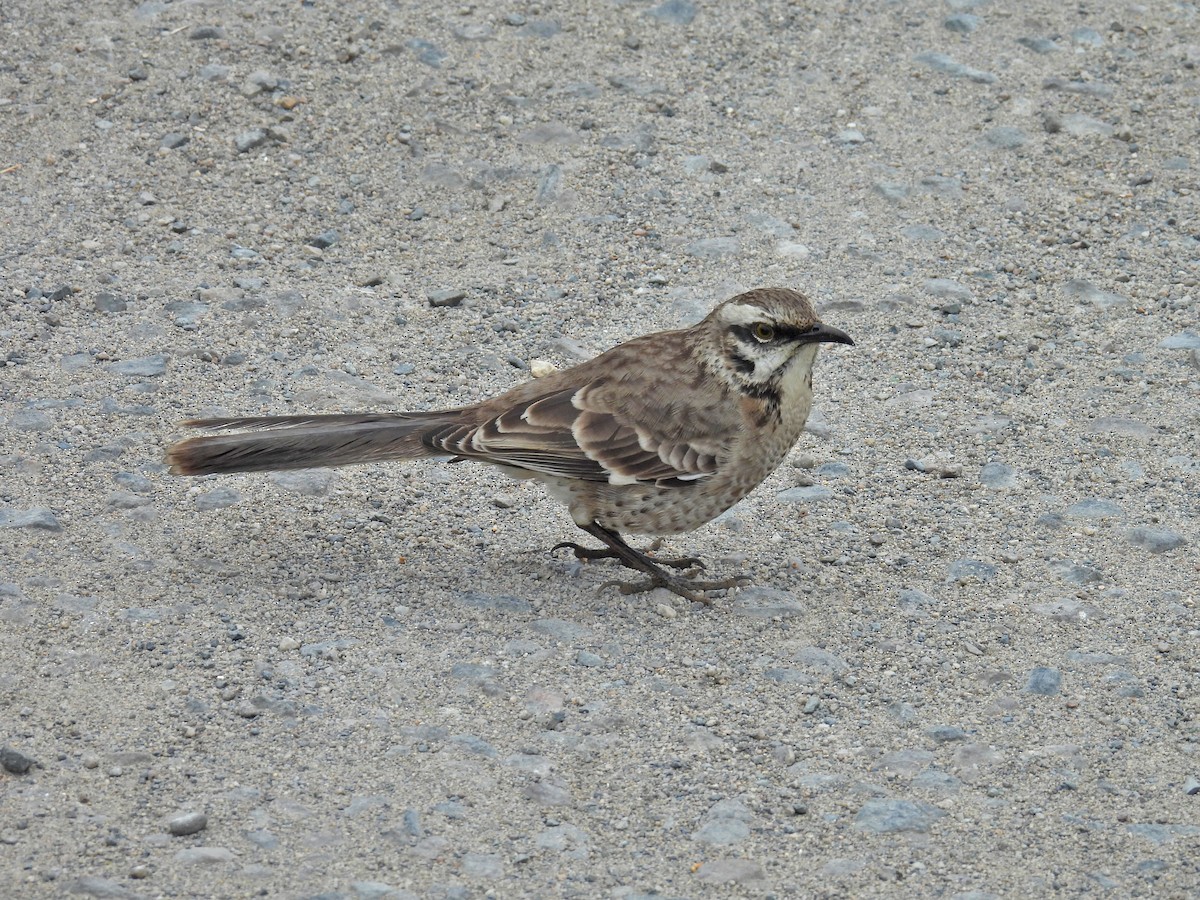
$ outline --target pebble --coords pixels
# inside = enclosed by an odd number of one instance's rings
[[[99,898],[115,898],[115,900],[137,900],[144,895],[135,892],[118,882],[97,876],[83,876],[76,879],[69,887],[69,893]]]
[[[1057,669],[1045,667],[1036,667],[1030,671],[1025,688],[1026,692],[1038,695],[1050,696],[1059,693],[1061,682],[1061,674]]]
[[[1168,337],[1161,341],[1158,346],[1164,349],[1200,349],[1200,334],[1190,330],[1184,330]]]
[[[918,833],[927,833],[935,822],[946,813],[929,803],[896,799],[873,799],[867,801],[860,809],[854,820],[855,828],[880,834],[909,832]]]
[[[1017,476],[1015,470],[1010,466],[1004,463],[994,461],[985,464],[980,471],[980,482],[987,488],[997,490],[1013,488],[1017,486]]]
[[[958,62],[948,55],[939,52],[927,51],[914,56],[914,60],[944,74],[954,77],[961,77],[980,84],[991,84],[996,82],[996,76],[991,73],[975,69]]]
[[[4,745],[0,750],[0,766],[6,771],[18,775],[25,775],[34,767],[38,765],[34,759],[15,749]]]
[[[196,847],[179,850],[174,856],[175,861],[188,865],[212,865],[234,861],[235,857],[232,851],[226,848],[216,847]]]
[[[829,488],[821,485],[814,485],[789,488],[776,494],[778,500],[789,503],[812,503],[833,498],[835,493]]]
[[[1045,37],[1030,36],[1017,38],[1017,43],[1038,54],[1043,55],[1059,51],[1061,47],[1053,40]]]
[[[716,883],[729,883],[748,884],[766,880],[766,873],[761,864],[753,860],[738,858],[720,858],[703,863],[696,871],[696,877],[702,881]]]
[[[334,472],[326,470],[296,471],[274,472],[269,475],[269,480],[285,491],[311,497],[327,496],[337,476]]]
[[[185,836],[195,834],[205,829],[208,823],[208,818],[205,814],[197,812],[190,812],[171,818],[168,823],[168,830],[171,835],[178,836]]]
[[[259,128],[255,128],[239,132],[234,138],[234,143],[235,147],[239,153],[245,153],[257,148],[266,143],[268,136],[265,130]]]
[[[794,597],[782,591],[770,588],[756,586],[740,589],[732,605],[733,613],[757,619],[767,619],[783,616],[802,615],[805,611],[804,605]]]
[[[685,252],[692,256],[705,259],[715,259],[739,253],[741,248],[741,242],[736,237],[714,237],[693,242],[685,247]]]
[[[1168,528],[1148,526],[1136,526],[1126,533],[1127,540],[1136,547],[1154,554],[1166,553],[1186,545],[1187,541],[1180,533]]]
[[[971,289],[954,280],[943,278],[926,279],[923,285],[924,290],[929,294],[940,299],[966,302],[970,300],[972,296]]]
[[[967,13],[959,13],[950,16],[943,20],[943,27],[952,32],[963,34],[970,34],[979,28],[983,20],[978,16]]]
[[[990,145],[999,149],[1017,149],[1025,145],[1028,141],[1028,136],[1022,129],[1012,126],[997,126],[985,132],[984,139]]]
[[[664,0],[666,1],[645,11],[647,15],[667,24],[676,25],[690,25],[697,15],[697,8],[693,0]]]
[[[427,296],[430,306],[435,307],[458,307],[466,297],[466,290],[459,288],[448,288],[430,292]]]
[[[938,744],[965,740],[968,736],[966,731],[956,726],[942,725],[931,727],[925,730],[925,735]]]
[[[565,787],[544,781],[539,781],[525,787],[521,792],[524,797],[541,806],[552,807],[568,806],[572,803],[570,793]]]
[[[33,507],[25,509],[16,509],[10,506],[0,505],[0,528],[26,528],[45,531],[58,532],[64,530],[62,525],[52,510],[44,507]]]
[[[472,591],[467,591],[458,595],[459,602],[468,607],[479,609],[487,609],[501,612],[518,613],[526,613],[532,611],[532,606],[528,600],[509,595],[495,595]]]
[[[1065,515],[1072,518],[1092,519],[1121,518],[1125,515],[1123,510],[1116,502],[1100,499],[1090,498],[1075,503],[1066,508]]]
[[[231,507],[244,499],[242,494],[230,487],[219,487],[211,491],[197,496],[195,500],[195,505],[198,510],[209,511]]]
[[[569,643],[589,639],[593,633],[591,629],[578,623],[557,619],[550,618],[537,620],[530,624],[531,629],[537,633],[564,643]]]
[[[946,581],[964,583],[974,580],[983,583],[991,582],[996,575],[998,569],[995,565],[974,559],[963,558],[954,561],[949,567]]]
[[[800,649],[796,652],[794,657],[797,662],[803,666],[832,674],[840,674],[848,671],[850,667],[848,663],[840,657],[830,651],[817,647],[811,646]]]
[[[1185,781],[1183,787],[1183,792],[1188,796],[1193,796],[1200,795],[1200,779],[1194,776],[1189,776]]]
[[[1085,280],[1077,279],[1071,279],[1064,287],[1064,292],[1068,297],[1084,303],[1090,303],[1104,309],[1112,309],[1129,305],[1129,299],[1121,295],[1101,290],[1099,287]]]
[[[163,355],[159,354],[151,356],[108,364],[104,368],[117,374],[134,377],[150,377],[162,375],[166,370],[167,358]]]

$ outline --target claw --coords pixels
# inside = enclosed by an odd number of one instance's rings
[[[602,587],[614,586],[626,596],[659,588],[664,588],[690,601],[710,605],[712,601],[703,592],[725,590],[740,586],[751,579],[747,576],[738,576],[716,581],[695,581],[669,574],[663,567],[678,569],[704,569],[704,563],[696,557],[659,559],[630,547],[619,534],[596,523],[579,527],[607,544],[606,549],[590,549],[572,542],[559,542],[551,552],[564,548],[570,548],[578,560],[590,560],[616,558],[624,565],[647,575],[647,580],[636,582],[607,581]],[[657,549],[662,543],[656,540],[649,549]]]

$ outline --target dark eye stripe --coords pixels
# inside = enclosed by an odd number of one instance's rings
[[[775,343],[795,341],[808,334],[810,329],[803,329],[781,324],[773,325],[769,323],[761,323],[770,325],[774,332],[774,337],[764,343]],[[760,345],[765,342],[755,336],[753,326],[735,325],[730,328],[736,337],[744,343],[752,345]]]

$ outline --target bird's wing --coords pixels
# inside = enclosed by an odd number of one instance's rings
[[[507,465],[547,475],[618,484],[700,480],[714,474],[736,430],[721,417],[687,402],[688,391],[672,392],[666,384],[662,390],[631,394],[630,389],[603,375],[580,384],[548,383],[540,391],[535,381],[479,407],[479,415],[470,423],[449,424],[425,435],[426,446],[441,452]]]

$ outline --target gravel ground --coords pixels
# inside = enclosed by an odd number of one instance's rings
[[[450,7],[434,2],[9,2],[0,8],[0,884],[6,897],[860,897],[1197,896],[1200,793],[1197,583],[1200,578],[1200,13],[1192,3],[913,2],[558,2]],[[705,609],[664,593],[626,598],[604,584],[617,570],[547,552],[579,532],[538,486],[508,482],[480,466],[428,463],[187,481],[166,476],[161,455],[188,415],[443,407],[475,400],[638,334],[691,321],[734,291],[772,283],[804,289],[859,345],[823,351],[810,432],[772,479],[718,522],[666,546],[755,581]]]

